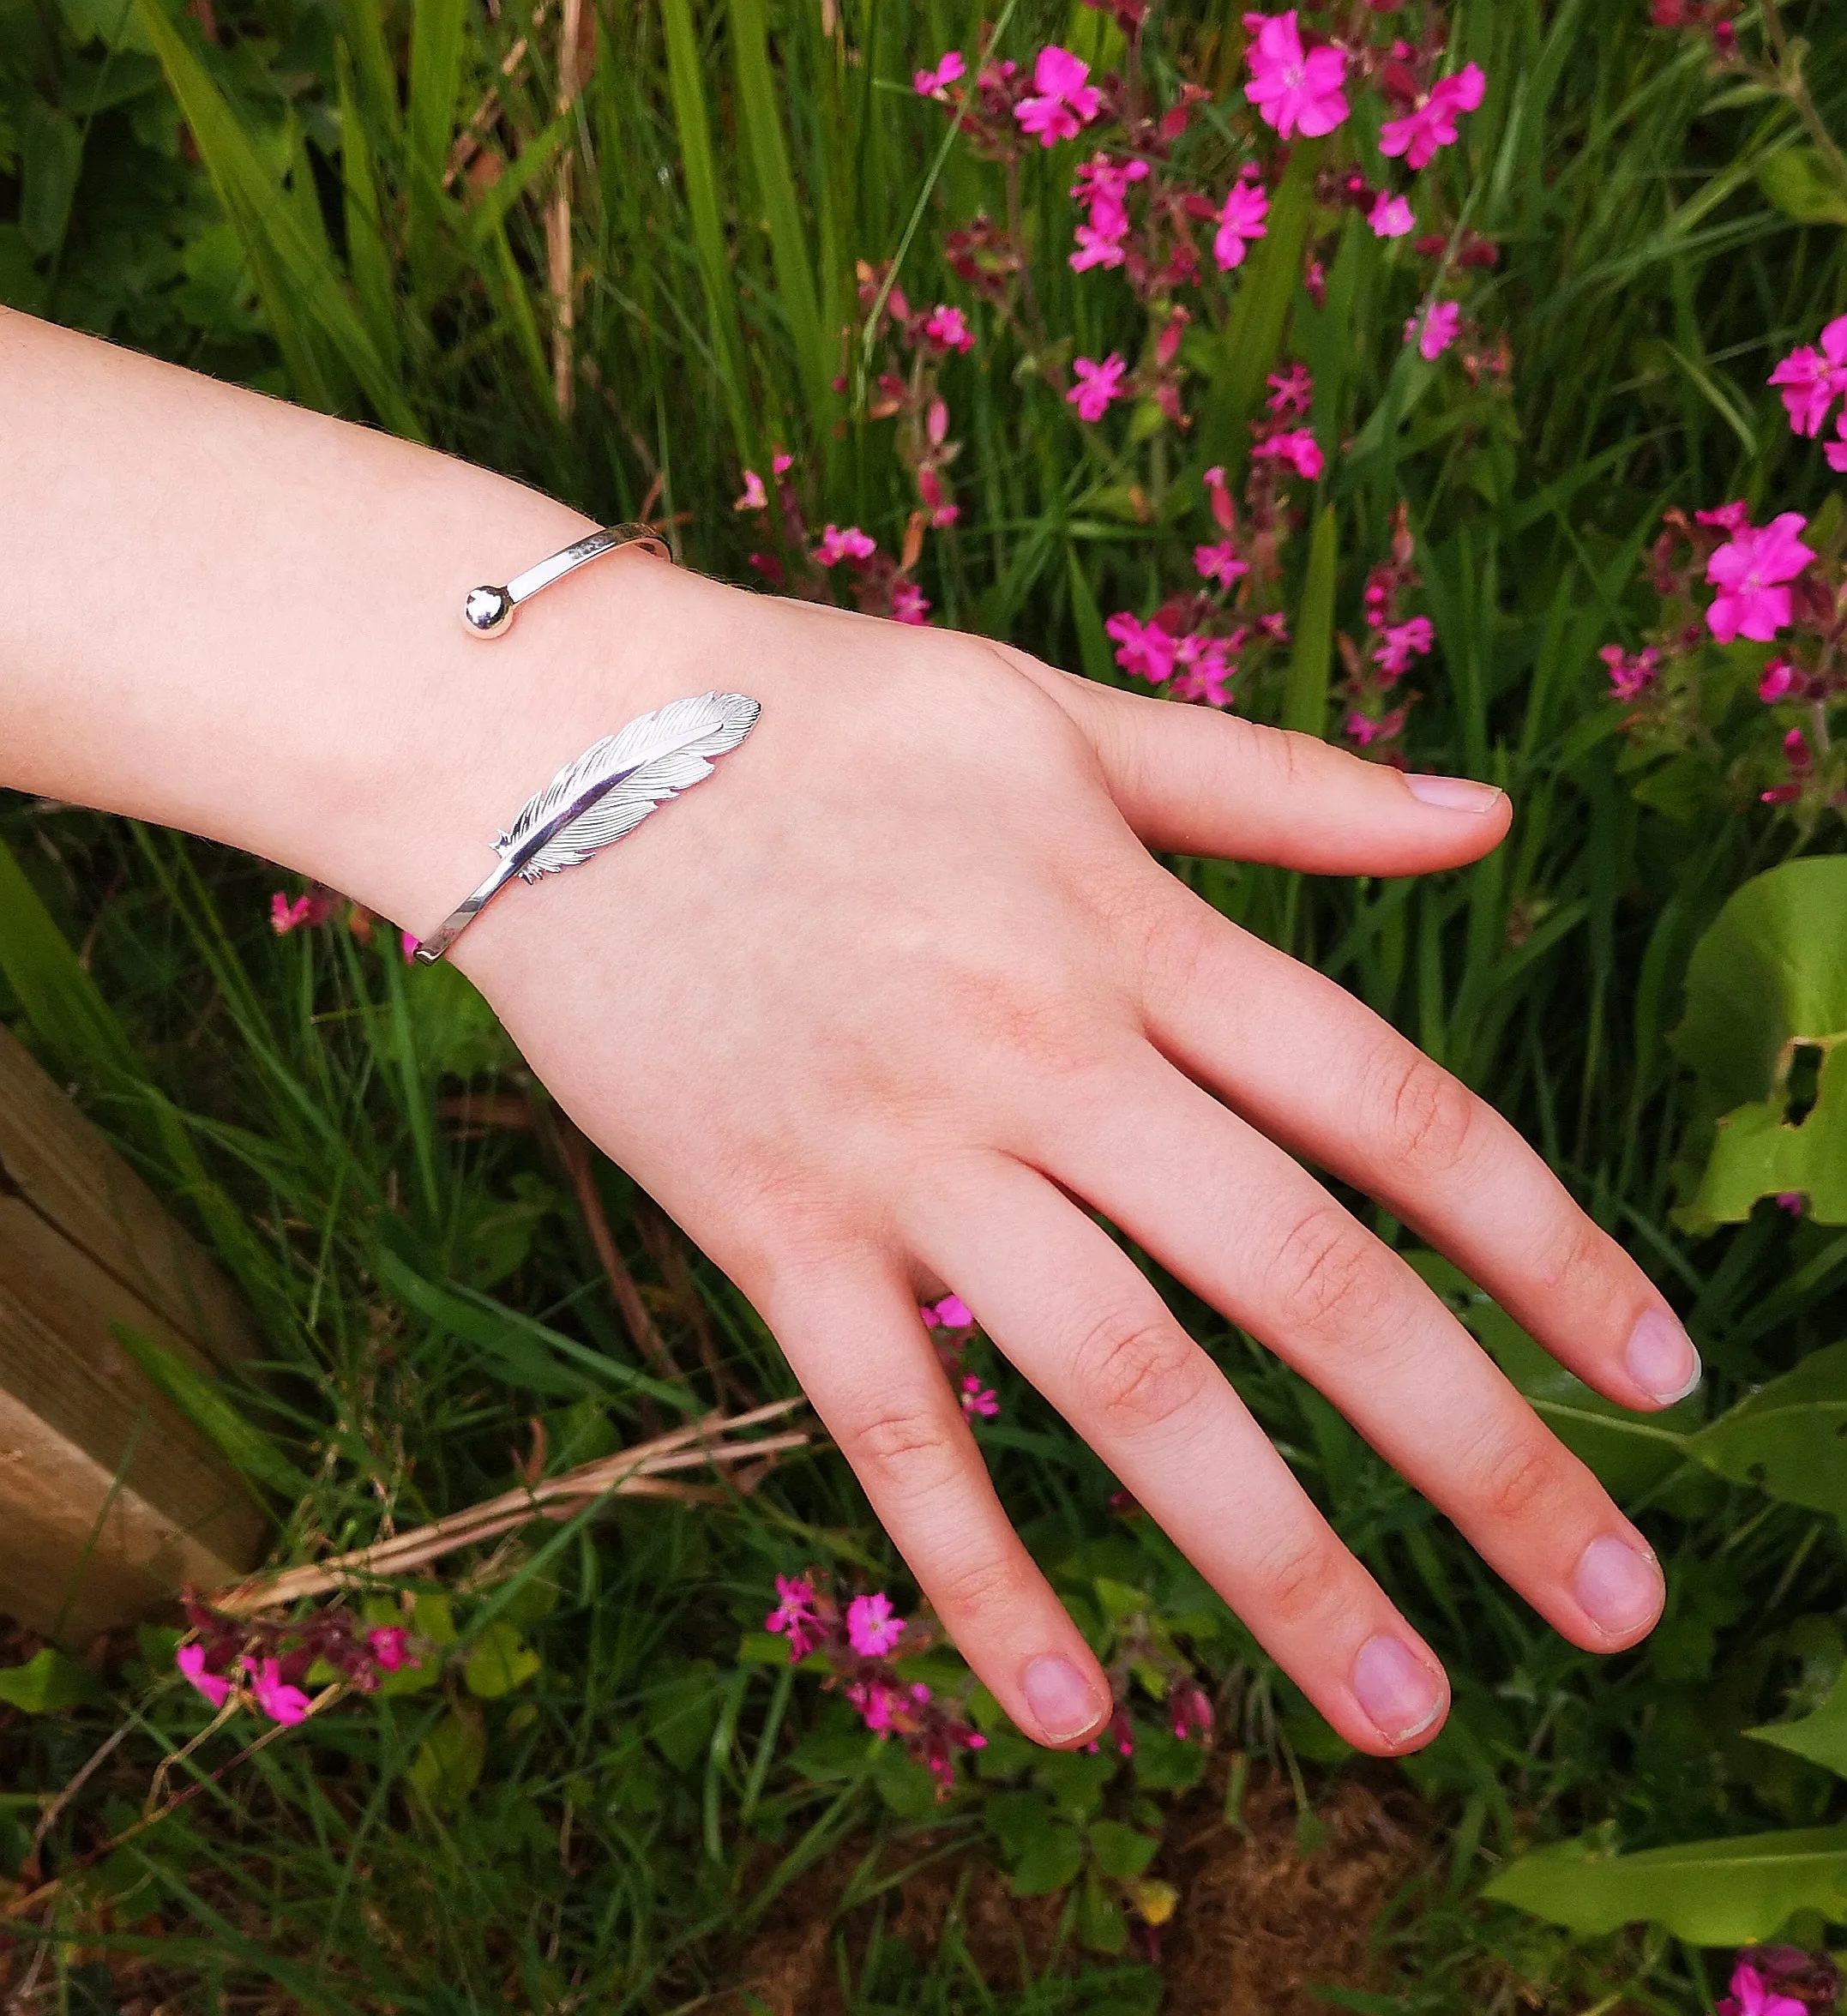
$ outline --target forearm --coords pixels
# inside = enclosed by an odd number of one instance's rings
[[[457,615],[466,589],[512,574],[587,528],[580,514],[507,479],[376,432],[219,383],[15,313],[0,310],[0,544],[9,581],[0,683],[0,784],[143,817],[232,843],[329,883],[418,932],[429,929],[485,870],[494,824],[586,743],[620,725],[664,567],[637,552],[597,563],[562,597],[542,598],[510,637],[485,645],[464,633]]]

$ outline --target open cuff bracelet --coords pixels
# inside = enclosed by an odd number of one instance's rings
[[[418,961],[430,965],[442,958],[489,901],[516,877],[528,883],[583,862],[630,833],[659,806],[713,773],[713,760],[736,748],[747,737],[761,710],[757,701],[743,694],[707,691],[637,717],[563,768],[545,788],[525,804],[491,844],[499,858],[496,867],[415,952]],[[521,604],[587,562],[625,545],[641,545],[669,558],[659,541],[642,526],[622,525],[588,535],[500,587],[478,587],[465,599],[462,621],[471,633],[485,640],[503,635]]]

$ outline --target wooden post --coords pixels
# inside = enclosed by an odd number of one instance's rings
[[[111,1321],[126,1325],[196,1370],[209,1373],[253,1355],[254,1336],[228,1285],[116,1152],[69,1103],[9,1032],[0,1026],[0,1610],[27,1626],[73,1639],[147,1615],[189,1583],[217,1587],[250,1571],[260,1552],[264,1519],[248,1491],[214,1448],[149,1383],[111,1333]]]

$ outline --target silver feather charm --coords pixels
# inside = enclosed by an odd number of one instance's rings
[[[526,803],[492,843],[501,864],[416,952],[420,963],[436,963],[488,901],[516,876],[529,883],[583,862],[630,833],[657,808],[712,774],[714,759],[736,748],[747,737],[761,712],[758,701],[743,694],[711,692],[678,701],[636,719],[592,746]]]

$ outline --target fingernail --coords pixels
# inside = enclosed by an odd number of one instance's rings
[[[1444,1693],[1437,1676],[1397,1638],[1381,1634],[1369,1640],[1356,1658],[1351,1681],[1357,1700],[1382,1736],[1393,1742],[1405,1742],[1427,1730],[1441,1713]]]
[[[1574,1580],[1574,1595],[1586,1615],[1608,1634],[1626,1637],[1653,1622],[1664,1600],[1664,1581],[1652,1555],[1627,1540],[1608,1534],[1591,1542],[1582,1555]]]
[[[1479,814],[1491,811],[1504,795],[1498,787],[1465,779],[1441,775],[1411,773],[1403,778],[1407,790],[1422,803],[1441,808]]]
[[[1652,1398],[1667,1405],[1688,1396],[1700,1382],[1703,1370],[1698,1352],[1679,1322],[1665,1311],[1652,1309],[1639,1319],[1626,1349],[1626,1367],[1634,1381]]]
[[[1037,1658],[1025,1671],[1021,1688],[1044,1737],[1055,1742],[1066,1742],[1089,1732],[1102,1718],[1103,1710],[1095,1692],[1082,1673],[1070,1662],[1061,1657],[1050,1656]]]

